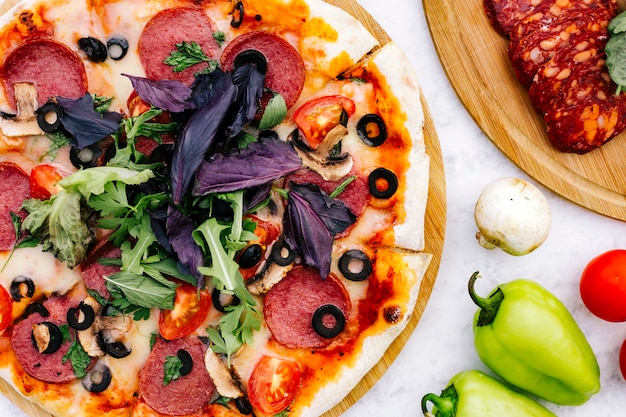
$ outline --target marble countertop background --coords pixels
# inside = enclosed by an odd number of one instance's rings
[[[446,178],[448,210],[444,249],[438,276],[428,305],[416,329],[401,353],[385,374],[372,389],[345,413],[344,417],[421,417],[420,401],[423,395],[432,392],[439,394],[450,378],[458,372],[471,369],[487,370],[475,353],[471,325],[475,307],[467,294],[467,282],[473,271],[480,271],[483,277],[476,286],[480,294],[486,294],[498,284],[518,278],[528,278],[538,281],[562,300],[572,313],[591,343],[600,364],[602,390],[584,405],[576,407],[559,407],[549,404],[545,405],[561,417],[581,417],[585,416],[622,417],[626,408],[626,384],[618,368],[618,350],[626,335],[626,323],[609,323],[592,316],[581,302],[578,290],[580,274],[589,260],[607,250],[626,247],[626,224],[595,213],[576,205],[543,187],[520,170],[490,142],[463,107],[444,72],[433,46],[420,0],[358,0],[405,51],[416,70],[436,127],[442,149]],[[531,254],[521,257],[514,257],[499,251],[487,251],[475,241],[474,205],[483,187],[493,180],[505,176],[514,176],[528,180],[539,187],[549,200],[553,221],[550,235],[543,245]],[[0,396],[0,417],[26,417],[24,413],[4,398]]]

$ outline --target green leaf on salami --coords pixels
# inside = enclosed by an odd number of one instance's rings
[[[165,360],[164,365],[164,371],[163,386],[167,385],[173,381],[179,379],[181,376],[182,361],[178,356],[168,355]]]
[[[174,72],[180,72],[196,64],[204,62],[208,63],[207,70],[210,71],[214,70],[218,65],[217,61],[213,60],[206,56],[197,42],[188,42],[184,41],[181,43],[176,43],[176,50],[172,51],[168,57],[164,61],[165,64],[172,66]]]

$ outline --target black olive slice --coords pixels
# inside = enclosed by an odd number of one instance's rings
[[[38,324],[47,327],[49,335],[49,340],[47,345],[45,349],[40,353],[47,354],[51,354],[55,352],[60,348],[63,341],[63,337],[60,328],[55,324],[51,322],[43,322]],[[37,343],[33,330],[31,333],[31,340],[35,348],[39,350],[40,348]]]
[[[189,374],[192,370],[193,366],[193,359],[190,353],[182,348],[177,351],[177,356],[181,362],[180,375],[185,376]]]
[[[39,303],[30,303],[26,308],[22,317],[25,318],[35,313],[39,314],[43,317],[47,317],[49,316],[49,312],[43,304]]]
[[[99,146],[95,145],[90,147],[86,147],[79,151],[76,147],[71,147],[70,152],[70,160],[75,167],[84,169],[91,168],[97,166],[98,161],[102,153],[102,150]]]
[[[248,415],[252,414],[252,409],[251,405],[249,401],[246,397],[240,397],[236,399],[235,400],[235,404],[239,412],[244,415]]]
[[[253,267],[257,265],[261,261],[263,254],[263,249],[260,244],[252,244],[243,249],[239,256],[238,261],[239,267],[243,269],[248,269]]]
[[[48,102],[36,110],[37,121],[39,126],[44,132],[49,133],[55,132],[60,126],[61,122],[62,110],[59,104],[54,102]]]
[[[220,312],[225,313],[226,311],[226,307],[231,306],[236,306],[240,304],[240,300],[237,296],[233,295],[231,296],[232,298],[229,304],[225,305],[223,302],[223,298],[220,290],[215,287],[211,294],[213,306]]]
[[[10,288],[10,292],[13,299],[18,302],[23,298],[30,298],[34,296],[35,290],[35,285],[32,279],[28,277],[20,275],[15,278],[12,282]]]
[[[126,55],[128,51],[129,47],[128,41],[123,38],[114,37],[107,41],[107,48],[109,57],[114,60],[119,60],[123,59]]]
[[[376,147],[381,145],[387,140],[387,133],[384,121],[377,114],[366,114],[361,118],[357,124],[357,132],[362,141],[369,146]]]
[[[95,314],[94,309],[89,305],[82,302],[75,308],[73,307],[68,310],[66,317],[69,325],[73,328],[77,330],[85,330],[89,328],[93,323],[95,319]]]
[[[78,44],[79,48],[84,51],[90,61],[98,63],[106,60],[108,54],[106,45],[98,39],[91,37],[87,37],[79,39]]]
[[[117,341],[110,343],[104,343],[104,349],[105,353],[116,359],[123,358],[131,354],[131,349],[127,348],[124,343]]]
[[[108,388],[112,380],[112,376],[110,368],[104,364],[98,362],[86,375],[82,380],[82,384],[85,389],[90,392],[95,393],[100,393]]]
[[[321,336],[325,338],[331,338],[335,337],[341,333],[345,327],[346,320],[342,311],[336,306],[332,304],[327,304],[318,308],[313,315],[312,320],[312,325],[315,331]],[[327,315],[334,317],[335,324],[331,327],[327,327],[324,321]]]
[[[280,266],[287,266],[294,262],[296,257],[296,254],[284,241],[282,238],[277,241],[273,245],[271,253],[271,260]]]
[[[257,50],[251,49],[243,51],[236,56],[234,62],[234,68],[238,68],[247,65],[253,65],[257,70],[260,74],[265,75],[267,71],[267,61],[265,56]]]
[[[231,27],[236,28],[238,28],[243,22],[245,15],[244,10],[244,6],[242,1],[237,1],[233,12],[233,16],[231,22]]]
[[[375,197],[381,199],[387,199],[392,197],[396,192],[398,188],[398,180],[395,174],[387,169],[383,168],[378,168],[370,173],[368,182],[370,194]]]
[[[362,281],[368,278],[372,271],[372,263],[366,254],[359,250],[354,249],[346,252],[340,257],[338,264],[339,269],[346,279],[353,281]]]

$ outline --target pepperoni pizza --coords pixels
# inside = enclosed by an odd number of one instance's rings
[[[431,255],[424,253],[424,219],[429,177],[429,161],[423,139],[423,116],[417,79],[401,50],[393,42],[382,46],[357,20],[343,11],[320,0],[99,0],[23,0],[0,18],[0,376],[30,401],[58,416],[318,416],[340,402],[381,357],[409,320]]]

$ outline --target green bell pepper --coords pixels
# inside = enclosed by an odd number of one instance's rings
[[[600,390],[600,371],[595,355],[585,336],[570,313],[560,300],[535,281],[520,279],[497,286],[486,299],[481,297],[474,292],[474,284],[478,276],[476,271],[469,280],[468,289],[472,300],[480,307],[474,318],[474,340],[476,351],[483,362],[497,374],[509,383],[538,397],[559,405],[581,405]]]
[[[433,417],[483,417],[488,416],[511,417],[557,417],[551,411],[525,395],[511,388],[481,371],[472,370],[462,372],[454,376],[439,397],[431,393],[427,394],[422,398],[421,405],[424,416]],[[430,401],[434,406],[430,413],[427,406]]]

